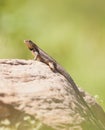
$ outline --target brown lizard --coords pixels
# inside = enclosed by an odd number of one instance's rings
[[[83,105],[84,106],[85,106],[90,114],[90,115],[97,126],[97,127],[101,128],[100,123],[98,122],[96,122],[94,113],[93,113],[88,105],[83,98],[77,86],[71,77],[64,69],[61,65],[57,63],[55,59],[54,59],[41,49],[33,42],[30,40],[24,40],[24,42],[28,48],[32,53],[35,57],[34,58],[34,59],[44,63],[48,65],[53,72],[57,72],[64,76],[68,81],[71,85],[76,94],[78,100],[79,99],[80,99],[79,102],[80,100]],[[97,125],[98,124],[100,125]]]

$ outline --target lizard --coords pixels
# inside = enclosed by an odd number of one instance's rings
[[[77,98],[77,99],[81,99],[78,101],[81,101],[83,105],[87,108],[90,113],[90,114],[94,121],[97,126],[98,122],[100,126],[100,123],[95,120],[95,116],[93,112],[91,110],[87,103],[86,103],[79,90],[76,84],[72,78],[66,70],[59,64],[58,64],[56,60],[50,56],[32,41],[30,40],[24,40],[24,42],[30,51],[31,51],[34,56],[34,60],[36,60],[44,63],[50,67],[50,68],[53,72],[57,72],[64,76],[71,85],[76,94]],[[99,127],[98,125],[97,127]]]

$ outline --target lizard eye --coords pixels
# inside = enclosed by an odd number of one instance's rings
[[[31,42],[31,40],[28,41]]]
[[[30,48],[28,49],[32,51],[33,49],[34,48]]]

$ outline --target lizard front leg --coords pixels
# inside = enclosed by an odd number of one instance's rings
[[[42,62],[43,62],[43,60],[39,53],[40,52],[34,51],[32,51],[32,52],[34,56],[34,60],[36,60]]]
[[[36,51],[34,52],[32,52],[34,56],[34,60],[37,60],[39,55],[40,54]]]

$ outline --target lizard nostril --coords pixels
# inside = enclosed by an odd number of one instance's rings
[[[24,40],[24,44],[25,43],[29,40]]]

